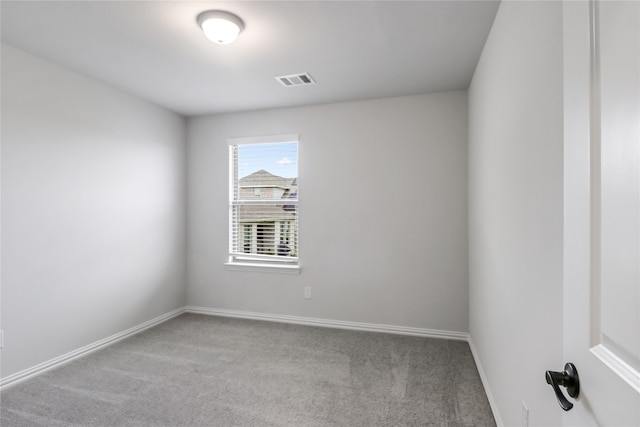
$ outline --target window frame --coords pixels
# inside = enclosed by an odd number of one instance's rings
[[[297,236],[297,257],[287,257],[275,255],[247,254],[243,252],[245,248],[245,228],[240,229],[236,227],[237,251],[234,251],[234,206],[240,206],[244,201],[235,198],[235,192],[238,179],[233,151],[234,147],[242,145],[274,144],[281,143],[296,143],[298,154],[300,143],[298,134],[227,138],[227,142],[229,149],[229,188],[228,259],[225,265],[228,270],[268,272],[290,274],[299,274],[301,271],[299,253],[299,229]],[[299,219],[299,208],[300,202],[299,197],[295,199],[287,199],[286,205],[296,205],[296,223]],[[273,200],[263,202],[250,201],[244,205],[261,204],[274,204]],[[273,225],[282,227],[282,223]],[[296,226],[289,223],[288,227]],[[299,175],[297,178],[299,184]]]

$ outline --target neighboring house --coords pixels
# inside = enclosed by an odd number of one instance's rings
[[[245,253],[287,256],[297,256],[297,206],[285,203],[291,199],[297,199],[297,178],[285,178],[274,175],[264,170],[260,170],[239,180],[239,200],[250,201],[261,200],[275,202],[257,205],[253,204],[241,205],[239,210],[240,244],[238,249]]]

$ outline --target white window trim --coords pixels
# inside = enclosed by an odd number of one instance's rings
[[[270,262],[262,257],[253,255],[248,259],[244,260],[246,254],[233,254],[230,247],[228,261],[224,264],[226,269],[230,271],[261,272],[288,274],[296,275],[301,273],[301,268],[299,258],[292,258],[291,261],[284,261]],[[299,142],[299,134],[285,134],[283,135],[257,136],[251,137],[235,137],[227,139],[228,146],[239,145],[295,142]],[[234,170],[233,160],[229,157],[229,194],[233,194]],[[232,220],[229,216],[229,242],[232,242]],[[294,202],[298,206],[299,200],[295,201],[288,201],[288,203]],[[233,202],[229,200],[229,205]]]
[[[228,138],[228,145],[239,145],[267,143],[280,143],[295,142],[299,142],[299,134],[287,134],[285,135],[259,136],[251,137],[238,137]]]
[[[300,265],[293,265],[279,264],[275,265],[255,263],[246,263],[235,261],[230,261],[225,264],[226,269],[230,271],[260,272],[276,273],[297,275],[301,273],[301,269]]]

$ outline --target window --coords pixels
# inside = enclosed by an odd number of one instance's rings
[[[263,270],[299,273],[298,254],[298,196],[299,192],[298,177],[298,135],[282,135],[266,137],[234,138],[229,139],[230,176],[229,219],[229,260],[226,265],[233,269]]]
[[[243,249],[243,253],[251,253],[252,241],[252,225],[250,224],[246,224],[244,225],[243,226],[244,236]]]

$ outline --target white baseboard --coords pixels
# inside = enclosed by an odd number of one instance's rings
[[[187,306],[185,312],[190,313],[258,320],[314,326],[363,331],[389,333],[395,334],[466,341],[468,340],[468,334],[460,332],[437,330],[411,327],[388,325],[332,320],[314,318],[251,312],[231,310],[192,306]]]
[[[64,364],[98,350],[116,342],[129,337],[164,322],[185,312],[185,308],[183,307],[162,315],[136,326],[78,349],[14,374],[4,378],[0,379],[0,390],[52,369],[56,368]]]
[[[488,380],[481,363],[480,362],[479,357],[475,348],[472,340],[470,335],[467,340],[471,350],[477,369],[491,408],[497,427],[504,427],[504,423],[503,423],[499,413],[498,408],[490,388],[489,385]]]

